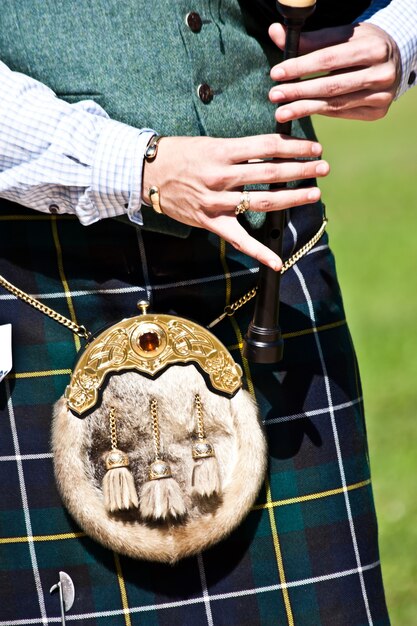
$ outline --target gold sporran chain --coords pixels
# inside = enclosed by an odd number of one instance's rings
[[[88,340],[92,334],[83,325],[79,325],[40,302],[36,299],[18,288],[0,275],[0,285],[13,295],[34,308],[67,328],[82,338]],[[280,273],[283,274],[294,265],[313,248],[324,234],[328,221],[325,217],[319,229],[311,239],[288,259],[283,265]],[[233,316],[235,312],[255,297],[258,287],[254,287],[244,295],[233,303],[226,306],[222,314],[210,323],[206,328],[211,329],[227,316]]]
[[[87,339],[92,335],[84,326],[75,323],[37,300],[25,292],[19,289],[0,275],[0,285],[2,286],[16,297],[20,299],[42,313],[69,329],[82,338]]]
[[[117,450],[118,448],[117,429],[116,422],[115,409],[113,406],[110,408],[109,419],[110,428],[111,444],[111,449],[113,450]]]
[[[321,238],[325,231],[328,221],[325,217],[319,229],[311,239],[288,259],[282,266],[280,273],[283,274],[293,266],[314,247]],[[239,309],[255,297],[258,289],[256,286],[249,291],[233,303],[225,307],[223,313],[217,318],[210,323],[207,327],[209,329],[215,326],[227,316],[231,317]]]

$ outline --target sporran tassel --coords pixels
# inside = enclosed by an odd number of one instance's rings
[[[147,519],[163,520],[169,517],[174,518],[182,517],[186,512],[186,508],[181,489],[176,480],[172,476],[170,465],[160,458],[160,434],[157,410],[157,400],[153,398],[150,404],[150,408],[152,419],[152,424],[153,438],[155,453],[155,459],[149,468],[148,481],[143,484],[140,495],[140,512],[143,517]]]
[[[139,503],[134,481],[133,477],[129,469],[129,459],[127,454],[117,448],[117,435],[115,411],[114,407],[111,407],[109,416],[111,436],[111,450],[106,456],[105,461],[107,470],[102,482],[103,495],[105,508],[112,513],[138,507]]]
[[[198,441],[193,444],[192,455],[195,462],[192,475],[192,488],[194,494],[204,497],[209,497],[216,494],[220,496],[221,490],[221,483],[219,467],[214,448],[210,442],[206,439],[203,418],[201,398],[197,393],[195,396],[195,404],[197,419],[197,431]]]

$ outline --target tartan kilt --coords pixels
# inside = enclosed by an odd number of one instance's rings
[[[14,369],[0,386],[0,463],[2,494],[0,501],[0,626],[60,623],[58,597],[49,593],[62,570],[71,576],[76,589],[75,603],[65,619],[87,626],[173,626],[177,625],[252,626],[287,625],[304,626],[356,626],[389,624],[381,577],[360,380],[335,271],[334,261],[326,234],[312,251],[282,277],[280,317],[285,341],[284,360],[276,366],[250,365],[241,357],[242,338],[253,311],[250,303],[212,329],[243,368],[248,389],[257,395],[269,444],[269,471],[258,500],[245,521],[228,539],[200,555],[172,566],[136,561],[112,553],[85,536],[63,508],[54,482],[50,443],[51,407],[64,391],[80,342],[70,331],[5,292],[0,290],[0,323],[13,323]],[[4,202],[0,210],[1,275],[54,309],[93,331],[135,313],[138,299],[150,298],[154,312],[173,312],[206,325],[230,303],[256,285],[257,264],[205,231],[195,229],[187,240],[143,231],[116,220],[106,220],[85,228],[70,216],[48,216]],[[298,249],[317,231],[323,215],[320,206],[293,209],[285,240],[285,258]]]

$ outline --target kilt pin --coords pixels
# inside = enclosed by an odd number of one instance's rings
[[[282,277],[280,319],[285,343],[283,360],[277,365],[250,365],[242,356],[242,339],[253,313],[252,301],[212,329],[243,369],[246,386],[258,401],[269,448],[268,473],[256,503],[243,523],[227,539],[203,553],[172,566],[138,561],[110,552],[86,536],[63,508],[54,480],[50,440],[51,407],[63,393],[83,340],[0,288],[0,324],[12,322],[14,369],[0,385],[0,464],[2,495],[0,502],[0,626],[60,624],[57,596],[48,594],[62,570],[71,576],[75,586],[75,601],[66,622],[90,626],[279,626],[385,626],[389,623],[382,583],[360,379],[327,234],[313,249]],[[3,200],[0,204],[0,274],[63,315],[95,332],[137,312],[137,300],[149,299],[153,312],[177,314],[207,326],[229,304],[257,285],[258,264],[212,234],[195,228],[185,237],[137,228],[121,220],[103,220],[84,228],[73,215],[48,215]],[[319,204],[289,210],[284,242],[284,258],[288,258],[314,235],[323,220],[323,205]],[[247,133],[253,111],[249,111],[246,124],[230,134]],[[238,2],[226,3],[234,16]],[[263,121],[257,119],[255,132],[261,132]],[[194,3],[204,15],[205,2]],[[145,122],[160,130],[155,120]]]

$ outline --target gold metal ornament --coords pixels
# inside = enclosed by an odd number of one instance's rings
[[[201,399],[199,394],[195,394],[195,403],[197,422],[196,426],[198,441],[193,444],[192,451],[192,456],[195,460],[205,458],[215,457],[215,453],[213,445],[206,438],[203,416]]]
[[[152,433],[155,459],[154,460],[149,467],[148,476],[149,480],[158,480],[164,478],[168,478],[172,477],[172,472],[169,464],[161,458],[161,445],[159,424],[158,415],[158,403],[156,399],[152,397],[150,404],[150,409],[152,421]]]
[[[111,450],[106,454],[105,459],[106,473],[103,479],[102,486],[104,503],[106,510],[110,513],[137,508],[139,503],[134,480],[129,468],[129,455],[117,448],[118,444],[116,418],[116,411],[114,407],[110,407],[109,419],[111,442]]]
[[[204,498],[209,498],[215,495],[220,495],[222,491],[222,485],[220,469],[212,443],[206,437],[205,427],[203,417],[203,407],[200,395],[196,393],[194,400],[196,416],[196,428],[198,440],[192,445],[192,456],[195,462],[192,473],[192,489],[194,494]]]
[[[122,320],[106,330],[88,344],[74,369],[70,382],[65,391],[68,408],[80,416],[97,404],[99,392],[109,374],[130,370],[134,370],[154,378],[171,365],[194,363],[207,377],[207,381],[214,391],[232,397],[242,385],[242,369],[235,362],[225,347],[211,332],[197,324],[186,319],[170,315],[145,314]]]
[[[158,187],[156,186],[151,186],[149,190],[149,196],[152,207],[156,213],[160,214],[164,214],[160,204],[160,191]]]
[[[159,479],[172,477],[172,472],[169,464],[164,461],[157,459],[150,465],[149,470],[149,474],[148,476],[149,480],[159,480]]]
[[[173,476],[170,465],[161,457],[161,441],[158,414],[158,402],[156,398],[152,398],[150,402],[150,410],[152,421],[152,435],[154,451],[154,460],[148,468],[148,481],[143,484],[140,495],[140,512],[144,519],[157,519],[178,518],[184,516],[186,512],[186,507],[181,488]]]
[[[197,442],[193,445],[192,452],[193,459],[197,459],[213,457],[215,456],[214,448],[210,442],[206,440],[202,440]]]
[[[238,215],[242,214],[249,210],[250,210],[250,195],[248,191],[243,191],[241,196],[241,200],[237,206],[235,208],[235,214]]]
[[[105,459],[106,469],[108,470],[123,467],[129,467],[130,463],[129,462],[129,458],[127,454],[117,449],[115,449],[108,453]]]

